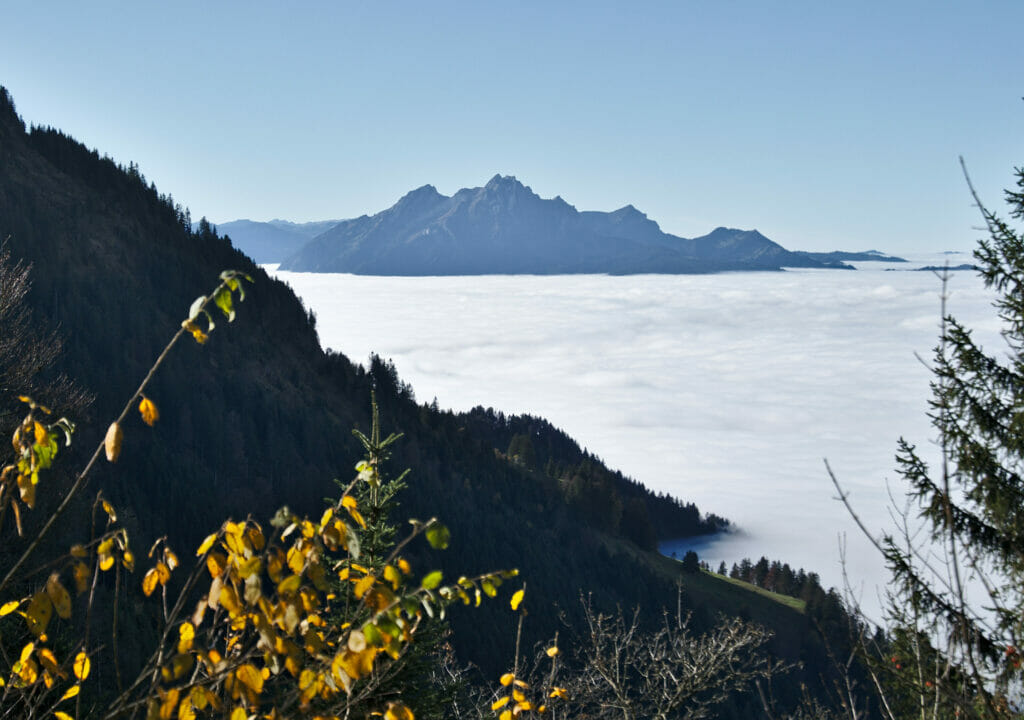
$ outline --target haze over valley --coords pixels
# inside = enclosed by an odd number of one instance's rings
[[[846,534],[850,575],[862,581],[866,606],[875,605],[875,586],[886,583],[882,561],[857,532],[827,478],[822,460],[827,457],[873,530],[889,527],[886,481],[893,479],[896,441],[901,435],[926,449],[935,435],[926,418],[929,374],[914,353],[928,359],[937,339],[940,284],[933,273],[907,271],[921,265],[970,262],[969,255],[924,255],[907,264],[858,263],[856,273],[821,270],[703,275],[404,278],[277,272],[316,314],[321,343],[359,360],[374,352],[391,359],[420,400],[463,411],[477,405],[546,417],[608,463],[654,489],[695,501],[701,509],[728,517],[739,529],[699,551],[713,565],[763,555],[820,572],[826,585],[841,586],[837,535]],[[986,346],[1001,347],[990,299],[974,272],[954,273],[949,310],[978,331]]]

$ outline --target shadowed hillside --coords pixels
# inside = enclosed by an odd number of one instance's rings
[[[64,466],[75,469],[153,360],[195,296],[207,290],[223,268],[243,270],[255,279],[233,325],[219,328],[206,346],[187,342],[170,356],[147,394],[160,406],[161,422],[144,433],[137,417],[126,428],[123,454],[117,465],[105,465],[92,481],[121,509],[139,548],[164,534],[185,555],[227,516],[267,518],[283,503],[300,513],[319,514],[323,497],[338,494],[331,478],[351,479],[360,449],[350,430],[369,427],[370,392],[375,387],[385,430],[405,433],[392,459],[392,472],[410,466],[409,488],[400,498],[399,516],[449,519],[452,549],[442,554],[413,550],[417,565],[468,574],[505,567],[519,567],[531,593],[530,642],[558,631],[557,607],[571,624],[578,619],[580,591],[592,592],[599,607],[640,605],[652,609],[674,603],[678,565],[647,550],[657,539],[711,531],[723,522],[675,499],[657,496],[583,452],[570,438],[540,419],[505,417],[483,409],[461,415],[418,404],[391,364],[375,357],[366,368],[320,348],[313,319],[286,285],[271,278],[202,220],[194,231],[188,213],[144,179],[136,167],[122,168],[53,128],[26,131],[5,91],[0,92],[0,230],[13,256],[33,263],[31,303],[41,323],[58,328],[66,343],[59,366],[97,396]],[[809,636],[807,619],[792,609],[706,576],[685,597],[700,627],[711,623],[720,608],[768,623],[778,631],[774,649],[791,659],[821,657],[821,647]],[[502,604],[486,604],[468,617],[454,612],[456,647],[492,675],[512,656],[512,621]]]

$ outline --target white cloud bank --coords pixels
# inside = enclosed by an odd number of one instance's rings
[[[498,276],[438,278],[387,278],[329,274],[279,273],[316,313],[322,343],[363,362],[372,351],[392,359],[421,402],[437,397],[440,405],[461,410],[480,405],[546,417],[604,460],[656,490],[665,491],[732,520],[743,531],[700,551],[713,564],[767,555],[820,573],[826,586],[841,584],[837,537],[847,534],[848,571],[863,590],[865,604],[875,606],[876,586],[885,585],[885,570],[835,498],[821,459],[828,458],[870,529],[889,527],[887,481],[899,492],[893,457],[900,435],[925,448],[934,436],[926,418],[929,374],[913,353],[929,359],[938,331],[940,284],[930,272],[891,271],[870,262],[856,272],[801,271],[684,276]],[[990,295],[972,272],[958,272],[951,282],[950,309],[992,347],[1000,341]]]

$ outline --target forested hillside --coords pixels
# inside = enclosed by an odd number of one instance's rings
[[[339,494],[333,479],[350,480],[362,451],[351,430],[370,426],[371,390],[375,389],[384,429],[405,434],[395,447],[390,470],[413,469],[398,509],[399,517],[440,518],[451,526],[451,549],[439,554],[424,547],[411,550],[416,563],[459,575],[517,566],[529,584],[532,606],[527,641],[552,636],[560,627],[559,610],[571,625],[580,619],[580,593],[591,593],[598,608],[642,606],[652,610],[676,603],[677,564],[649,552],[657,539],[712,531],[725,523],[682,501],[653,494],[583,451],[566,435],[539,418],[505,416],[486,409],[459,415],[418,403],[390,363],[375,357],[364,367],[319,347],[314,320],[286,285],[271,278],[202,220],[194,231],[188,213],[146,180],[135,166],[122,167],[50,127],[25,130],[6,91],[0,92],[0,233],[13,257],[32,263],[29,300],[39,327],[56,328],[65,341],[58,367],[96,397],[78,420],[81,428],[61,466],[76,469],[162,347],[195,296],[206,291],[223,268],[239,269],[255,279],[236,320],[203,345],[188,343],[170,355],[148,393],[160,408],[160,423],[143,433],[138,417],[127,427],[121,461],[103,467],[91,483],[121,508],[139,548],[164,535],[185,555],[228,516],[268,518],[281,504],[303,514],[318,515],[325,497]],[[695,608],[696,627],[706,627],[721,609],[767,623],[778,633],[772,648],[793,660],[824,657],[804,615],[705,577],[684,594],[684,603]],[[455,645],[461,656],[493,675],[511,658],[515,634],[506,605],[486,604],[469,615],[454,612]],[[4,388],[5,397],[18,395],[18,388]],[[349,312],[373,312],[356,304]],[[91,500],[86,492],[81,517]]]

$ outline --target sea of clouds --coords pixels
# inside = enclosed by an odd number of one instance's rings
[[[609,464],[658,491],[669,493],[731,520],[737,531],[698,546],[701,558],[714,565],[763,556],[819,572],[825,585],[842,586],[839,544],[844,544],[848,576],[865,606],[873,609],[887,577],[884,566],[837,499],[822,462],[827,458],[867,526],[875,532],[890,527],[890,493],[903,503],[894,461],[897,438],[903,436],[934,457],[934,434],[927,417],[930,375],[925,365],[937,341],[941,284],[933,273],[906,271],[922,264],[970,262],[967,255],[921,257],[912,265],[857,264],[858,271],[799,270],[708,275],[572,276],[501,276],[401,278],[278,272],[316,313],[321,343],[362,362],[373,352],[393,360],[403,380],[412,384],[419,400],[462,411],[477,405],[546,417]],[[949,285],[949,311],[973,328],[986,347],[1003,352],[992,297],[973,272],[956,272]],[[665,543],[662,551],[683,553],[686,543]]]

